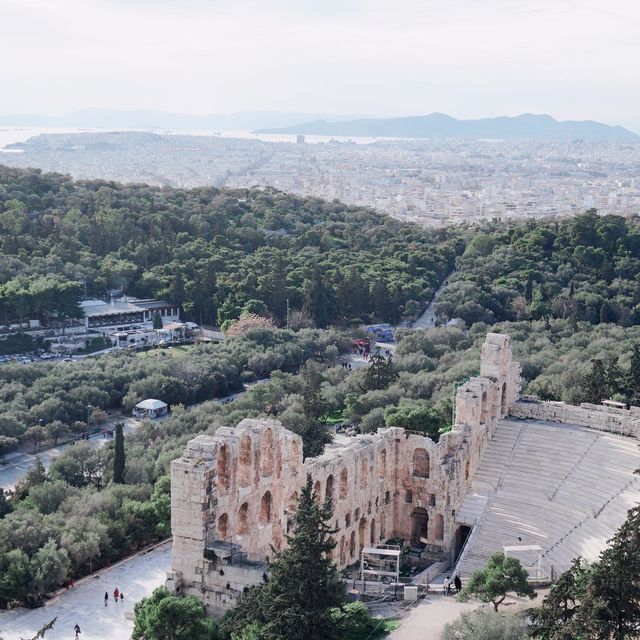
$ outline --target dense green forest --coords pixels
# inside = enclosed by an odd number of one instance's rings
[[[86,286],[88,296],[104,297],[107,291],[120,288],[131,296],[163,298],[182,307],[186,319],[213,324],[237,318],[244,310],[270,314],[281,323],[285,320],[287,298],[292,309],[306,309],[318,327],[346,320],[371,319],[395,322],[417,313],[451,269],[464,247],[459,231],[426,231],[368,210],[313,198],[301,198],[270,190],[172,189],[98,181],[75,182],[61,175],[0,167],[0,316],[6,323],[34,316],[50,322],[77,314],[77,303]]]
[[[443,320],[459,316],[469,324],[480,321],[488,323],[506,320],[563,318],[586,321],[592,324],[614,322],[627,326],[640,323],[640,225],[637,219],[626,219],[616,216],[599,216],[594,209],[568,220],[554,223],[539,222],[505,225],[487,225],[469,241],[462,256],[457,259],[457,268],[436,307],[437,314]]]

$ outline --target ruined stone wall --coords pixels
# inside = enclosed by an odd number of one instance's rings
[[[628,410],[602,405],[583,403],[578,406],[569,405],[561,402],[541,402],[533,395],[514,403],[510,414],[516,417],[572,424],[632,437],[640,438],[640,407],[632,407]]]
[[[456,532],[455,511],[461,504],[498,421],[508,413],[519,392],[519,364],[512,362],[509,337],[489,333],[482,350],[481,374],[459,387],[456,398],[456,425],[435,444],[430,438],[397,428],[381,429],[375,434],[359,436],[345,447],[329,447],[322,456],[302,462],[302,438],[285,429],[277,420],[244,419],[236,429],[220,428],[214,436],[199,436],[189,442],[182,457],[172,462],[172,528],[174,543],[169,585],[200,596],[211,611],[218,613],[231,606],[244,586],[261,581],[272,546],[281,549],[306,475],[311,474],[319,501],[331,494],[334,508],[333,523],[338,530],[334,558],[341,569],[358,560],[362,549],[393,537],[426,544],[432,553],[452,554]]]

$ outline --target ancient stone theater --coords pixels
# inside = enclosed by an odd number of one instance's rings
[[[285,544],[301,487],[311,473],[318,499],[332,496],[336,547],[333,556],[340,569],[361,561],[363,552],[392,541],[403,551],[403,561],[439,570],[458,571],[463,576],[484,563],[491,552],[499,550],[518,555],[533,575],[546,578],[567,568],[575,555],[595,558],[638,499],[638,441],[640,410],[609,403],[576,407],[520,395],[520,366],[513,361],[509,336],[489,333],[482,348],[480,374],[457,388],[455,426],[436,443],[428,437],[391,427],[328,447],[322,456],[302,461],[302,439],[275,420],[245,419],[234,429],[221,427],[214,436],[201,435],[189,442],[182,457],[171,464],[173,555],[167,585],[180,592],[199,596],[213,614],[231,608],[244,587],[264,580],[270,555]]]

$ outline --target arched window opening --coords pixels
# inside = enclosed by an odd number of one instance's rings
[[[488,415],[488,401],[487,392],[483,391],[481,398],[481,412],[480,423],[486,423]]]
[[[219,539],[223,540],[227,540],[228,528],[228,515],[224,512],[218,519],[218,535]]]
[[[239,455],[238,482],[240,486],[245,487],[251,485],[252,455],[252,445],[250,435],[245,435],[240,440]]]
[[[385,513],[381,513],[380,516],[380,540],[384,540],[386,536],[386,518]]]
[[[319,480],[315,482],[314,489],[314,497],[315,501],[319,504],[320,503],[322,498],[321,493],[321,484]]]
[[[390,504],[390,491],[386,491],[385,494],[385,503],[386,505]]]
[[[386,477],[387,470],[386,461],[386,449],[382,449],[379,453],[378,469],[379,473],[379,477],[382,478]]]
[[[289,498],[288,504],[287,507],[288,512],[293,513],[297,511],[298,505],[298,494],[295,490]]]
[[[365,540],[367,525],[366,519],[364,517],[360,520],[359,527],[359,550],[363,549],[365,545]]]
[[[340,540],[339,549],[339,560],[341,565],[345,565],[346,563],[345,550],[345,536],[342,536]]]
[[[217,464],[216,468],[217,474],[218,486],[225,491],[229,485],[229,454],[227,445],[222,445],[218,451]]]
[[[469,479],[470,475],[470,459],[467,459],[465,466],[465,479]]]
[[[376,522],[374,517],[371,521],[370,538],[370,545],[375,545],[376,541]]]
[[[353,558],[355,557],[356,545],[355,535],[355,531],[352,531],[350,538],[349,549],[350,557]]]
[[[345,527],[347,528],[351,526],[351,514],[350,512],[346,514],[345,519]]]
[[[237,530],[238,534],[247,534],[249,531],[249,522],[248,503],[246,502],[241,505],[238,514],[238,519]]]
[[[347,469],[343,468],[340,473],[339,490],[339,498],[342,499],[346,498],[347,493],[348,473]]]
[[[334,500],[333,499],[333,491],[334,479],[333,475],[330,474],[327,478],[326,482],[325,491],[325,500],[330,499]]]
[[[411,514],[412,524],[411,544],[418,545],[428,539],[428,529],[429,517],[427,511],[423,508],[415,508]]]
[[[366,488],[368,480],[368,472],[367,468],[368,466],[366,458],[363,457],[360,462],[360,488]]]
[[[412,490],[407,490],[405,496],[405,502],[408,503],[412,503],[413,499],[413,495]]]
[[[505,381],[502,386],[501,399],[501,407],[502,417],[506,416],[508,410],[507,405],[507,386]]]
[[[268,524],[271,520],[271,511],[272,499],[270,491],[266,491],[261,499],[259,515],[259,523],[262,525]]]
[[[262,436],[261,449],[261,470],[262,476],[266,477],[272,475],[274,466],[274,453],[273,434],[271,429],[267,428]]]
[[[413,476],[416,477],[429,478],[430,474],[430,462],[429,455],[426,449],[418,448],[414,450],[413,459]]]

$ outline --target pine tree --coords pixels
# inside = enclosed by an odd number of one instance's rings
[[[363,380],[366,390],[379,390],[387,388],[393,382],[398,378],[398,373],[393,368],[392,357],[386,358],[378,353],[370,356],[370,364],[365,373]]]
[[[152,320],[153,324],[153,329],[162,329],[163,327],[163,321],[161,316],[159,312],[157,311],[156,311],[153,316]]]
[[[345,585],[341,580],[330,554],[336,545],[329,537],[336,532],[327,525],[332,516],[331,500],[322,505],[316,501],[311,476],[307,475],[306,485],[302,489],[294,522],[294,534],[287,537],[288,547],[283,551],[278,553],[271,567],[271,576],[261,590],[260,598],[261,612],[264,625],[261,636],[265,640],[330,640],[339,636],[329,609],[345,604]]]
[[[574,559],[570,568],[564,572],[553,586],[540,607],[529,611],[529,615],[532,621],[530,632],[530,637],[540,640],[571,640],[575,637],[574,633],[581,601],[587,593],[587,582],[589,574],[586,564],[579,557]]]
[[[594,627],[595,634],[588,637],[622,640],[640,637],[640,505],[628,511],[628,517],[611,541],[609,546],[601,555],[599,560],[594,567],[588,594],[583,604],[583,619],[588,620]]]
[[[114,455],[113,462],[113,483],[124,484],[125,468],[125,454],[123,428],[124,424],[118,421],[115,425]]]
[[[505,556],[503,552],[498,551],[493,553],[489,558],[485,567],[474,571],[466,585],[458,596],[458,601],[466,601],[470,596],[474,596],[486,603],[491,603],[496,611],[501,603],[505,600],[507,592],[512,591],[522,597],[526,596],[533,600],[537,595],[529,583],[527,573],[517,558]]]

